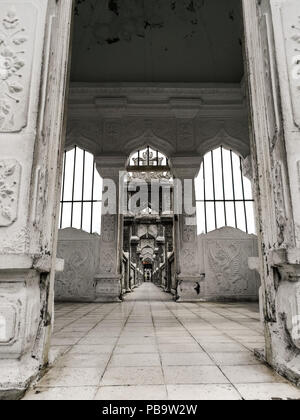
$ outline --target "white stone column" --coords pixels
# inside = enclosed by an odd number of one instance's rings
[[[243,0],[246,47],[246,57],[248,69],[249,89],[252,123],[252,145],[253,171],[258,219],[257,221],[260,245],[260,272],[262,279],[261,302],[266,341],[264,356],[269,364],[295,382],[300,381],[300,157],[300,2],[296,0]]]
[[[63,147],[64,105],[67,84],[70,32],[73,5],[71,0],[60,2],[53,0],[0,0],[0,194],[0,398],[17,398],[22,394],[30,382],[44,367],[48,360],[48,352],[53,320],[53,291],[56,262],[56,252],[59,190]]]
[[[199,300],[201,295],[201,279],[198,254],[198,240],[197,235],[196,212],[195,189],[195,179],[199,172],[201,163],[201,157],[189,156],[191,157],[178,157],[170,159],[173,173],[176,179],[180,181],[180,187],[176,186],[176,181],[175,179],[174,192],[175,232],[175,238],[176,268],[177,290],[177,298],[178,302]],[[185,198],[188,198],[190,202],[189,207],[193,206],[194,210],[192,213],[192,208],[187,208],[187,204]]]
[[[120,175],[125,172],[126,157],[120,157],[116,156],[110,157],[96,157],[97,168],[103,180],[107,180],[114,185],[115,191],[111,190],[111,193],[116,196],[111,198],[115,198],[115,206],[111,201],[113,214],[104,214],[104,209],[102,213],[101,238],[100,263],[100,273],[95,277],[96,284],[97,302],[111,302],[120,301],[121,293],[121,279],[122,261],[121,263],[123,244],[123,216],[120,212],[120,192],[123,185],[120,185]],[[103,209],[107,203],[103,202]]]

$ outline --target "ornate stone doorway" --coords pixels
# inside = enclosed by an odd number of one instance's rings
[[[127,155],[134,149],[149,142],[170,156],[174,175],[179,179],[194,179],[199,170],[202,156],[219,142],[220,136],[247,158],[253,171],[259,238],[260,258],[251,264],[260,272],[262,281],[261,310],[265,329],[266,347],[262,357],[278,371],[297,383],[300,377],[299,336],[300,311],[299,296],[300,237],[299,140],[299,0],[243,0],[244,41],[246,76],[241,86],[218,85],[219,69],[226,66],[214,66],[214,85],[174,86],[149,83],[146,87],[117,85],[75,85],[70,89],[69,116],[73,137],[68,132],[67,145],[76,138],[76,145],[88,144],[90,151],[96,154],[99,171],[118,182],[120,169],[125,167]],[[19,396],[33,379],[47,364],[53,318],[54,282],[55,272],[63,269],[56,257],[59,188],[62,166],[67,88],[73,2],[69,0],[58,2],[54,0],[43,1],[1,0],[0,84],[0,146],[3,156],[0,166],[0,175],[2,182],[0,229],[0,299],[1,321],[0,351],[1,391],[4,397]],[[186,214],[178,217],[176,266],[181,300],[193,300],[200,290],[195,287],[195,279],[201,290],[201,274],[195,258],[195,231],[186,221]],[[102,258],[110,262],[97,280],[107,282],[107,295],[109,299],[116,293],[110,287],[111,282],[119,279],[122,243],[120,231],[109,226],[120,226],[120,215],[102,220],[107,246]],[[112,45],[132,35],[119,27],[119,37],[107,37],[107,29],[94,22],[94,28],[100,28],[100,44],[104,36],[105,44]],[[144,29],[163,25],[151,11],[151,20],[144,22]],[[247,126],[241,122],[247,114],[246,91],[249,99],[250,129],[250,145]],[[217,42],[220,63],[230,62]],[[198,67],[190,62],[181,74],[181,82],[186,77],[185,69]],[[156,68],[152,68],[147,77],[155,81]],[[95,142],[95,135],[97,140],[106,138],[102,146]],[[225,4],[222,0],[218,6],[221,13]],[[210,70],[202,74],[203,80],[210,75]],[[202,121],[196,125],[191,122],[197,117]],[[210,25],[215,25],[215,10]],[[95,123],[101,116],[101,125]],[[238,118],[232,125],[232,116]],[[229,22],[236,18],[230,14]],[[231,31],[225,30],[221,38]]]

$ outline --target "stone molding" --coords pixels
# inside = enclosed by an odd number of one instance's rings
[[[75,85],[71,86],[69,102],[69,117],[67,143],[68,147],[77,144],[98,155],[117,154],[123,153],[128,155],[134,151],[148,145],[158,149],[169,157],[180,153],[206,153],[201,148],[200,143],[206,141],[206,145],[217,147],[220,141],[227,145],[235,148],[237,152],[244,156],[249,155],[249,140],[246,103],[240,85],[179,85],[174,88],[163,86],[156,87],[152,85],[144,86],[124,85],[120,86],[96,85],[91,84],[85,86]]]

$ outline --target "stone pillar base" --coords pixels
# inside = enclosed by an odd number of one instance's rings
[[[96,289],[96,297],[95,302],[100,303],[104,303],[121,302],[120,295],[121,297],[121,276],[111,275],[107,275],[109,274],[103,275],[101,274],[95,277]]]
[[[203,274],[198,276],[178,276],[177,279],[177,299],[176,297],[177,302],[200,302],[203,300],[202,296],[202,283],[205,277]]]
[[[33,264],[32,259],[27,256],[5,256],[0,259],[0,400],[12,400],[21,398],[30,384],[40,373],[47,361],[43,353],[43,348],[47,331],[51,328],[50,321],[41,323],[40,316],[41,312],[48,315],[47,304],[46,281],[41,287],[41,277],[39,272],[31,268]],[[21,267],[18,269],[10,266]]]
[[[265,354],[266,362],[270,365],[280,374],[300,387],[300,282],[298,281],[299,266],[291,266],[279,267],[281,272],[282,280],[278,287],[276,299],[277,317],[277,322],[265,322],[266,349]],[[297,271],[297,277],[289,277],[293,272]],[[290,281],[284,281],[284,278],[292,280]]]
[[[259,359],[267,364],[272,368],[280,375],[284,377],[300,388],[300,351],[296,348],[285,334],[285,331],[275,323],[271,323],[266,325],[266,333],[268,338],[265,351],[255,350],[255,354]]]
[[[19,360],[0,360],[0,375],[1,379],[0,394],[0,400],[17,400],[22,398],[30,385],[32,381],[36,379],[40,370],[40,365],[39,361],[35,360],[30,356],[26,356]]]

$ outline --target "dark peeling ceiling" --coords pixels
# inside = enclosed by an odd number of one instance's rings
[[[215,83],[234,83],[242,81],[243,71],[242,49],[241,45],[242,31],[240,0],[76,0],[72,67],[71,76],[72,82],[157,82],[176,83],[192,82]]]

